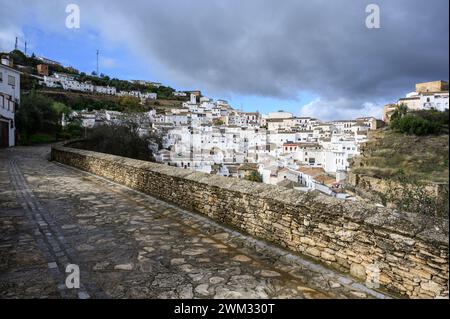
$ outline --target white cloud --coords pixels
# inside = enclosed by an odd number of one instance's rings
[[[342,98],[334,100],[324,100],[319,98],[303,106],[300,111],[300,116],[313,117],[324,120],[353,119],[359,117],[373,116],[377,118],[381,118],[384,103],[376,103],[378,104],[367,102],[361,103],[359,107],[354,107],[356,101],[353,101]]]
[[[100,57],[99,60],[99,65],[100,69],[113,69],[117,67],[118,65],[118,63],[116,59],[108,57]]]
[[[9,27],[3,28],[4,27],[0,28],[0,51],[4,51],[8,52],[14,49],[15,43],[15,37],[23,38],[23,34],[21,30],[19,28],[15,27]]]
[[[418,0],[379,1],[383,11],[383,28],[374,32],[365,28],[365,6],[358,1],[351,5],[346,5],[346,0],[334,1],[330,4],[323,1],[285,1],[281,4],[274,0],[260,1],[243,1],[195,0],[177,1],[135,0],[127,2],[116,0],[77,0],[81,10],[81,33],[97,35],[103,45],[118,45],[127,49],[138,58],[140,63],[149,67],[156,78],[169,81],[175,86],[199,88],[218,95],[259,96],[277,99],[289,98],[300,92],[310,92],[322,98],[305,105],[301,110],[301,114],[327,119],[381,114],[384,100],[392,101],[417,82],[448,78],[448,40],[436,45],[436,39],[448,38],[448,1],[425,2]],[[33,26],[51,34],[65,32],[65,1],[39,1],[17,0],[13,2],[0,0],[0,48],[13,46],[14,37],[26,26]],[[120,61],[101,56],[100,67],[105,70],[118,67]],[[406,5],[410,9],[399,17],[397,13]],[[422,43],[417,50],[410,50],[416,43]]]

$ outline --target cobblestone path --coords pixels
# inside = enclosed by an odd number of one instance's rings
[[[308,260],[239,233],[203,217],[98,177],[47,160],[50,150],[48,146],[35,147],[19,147],[0,151],[0,298],[387,298],[383,294],[369,289],[349,278]],[[80,266],[81,289],[68,289],[65,284],[67,263]]]

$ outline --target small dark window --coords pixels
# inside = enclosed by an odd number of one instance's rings
[[[8,85],[15,86],[15,77],[10,75],[8,77]]]

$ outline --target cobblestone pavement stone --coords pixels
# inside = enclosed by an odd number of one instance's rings
[[[0,298],[388,298],[384,294],[370,289],[348,277],[296,255],[241,234],[204,217],[181,209],[162,201],[81,171],[48,161],[50,146],[20,147],[0,151]],[[81,269],[81,289],[66,289],[66,264],[77,264]]]

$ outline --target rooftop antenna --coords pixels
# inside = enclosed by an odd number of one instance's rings
[[[97,48],[97,76],[99,76],[99,51]]]

